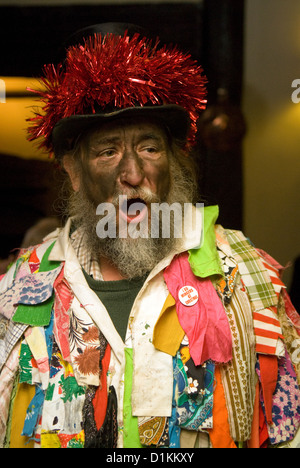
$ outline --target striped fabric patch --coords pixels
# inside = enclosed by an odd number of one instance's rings
[[[282,349],[277,347],[279,339],[283,339],[280,323],[277,314],[277,305],[279,296],[281,289],[284,285],[279,277],[278,270],[267,261],[249,242],[240,231],[229,231],[228,239],[232,250],[238,264],[243,283],[244,283],[254,310],[253,314],[254,326],[254,331],[256,339],[256,353],[275,355],[281,354]]]
[[[255,347],[255,338],[253,326],[251,305],[247,293],[244,289],[237,287],[235,289],[230,302],[226,308],[226,311],[233,338],[233,359],[225,366],[220,366],[225,394],[232,439],[239,441],[244,441],[249,440],[251,433],[253,411],[253,407],[255,396],[255,383],[253,378],[256,358]]]
[[[238,264],[239,271],[248,293],[252,304],[255,310],[263,309],[277,304],[278,300],[276,295],[269,275],[267,270],[264,266],[261,258],[258,253],[241,231],[226,230],[227,238],[234,257]]]
[[[265,354],[276,354],[276,345],[279,338],[283,339],[282,331],[278,317],[277,308],[273,306],[258,312],[254,312],[253,319],[254,317],[254,323],[256,338],[256,348],[257,352]],[[262,251],[258,251],[262,261],[262,263],[268,272],[271,281],[278,300],[282,288],[286,288],[285,284],[282,281],[279,276],[279,271],[264,258]]]
[[[256,349],[257,353],[276,355],[277,343],[279,338],[283,339],[281,327],[277,315],[277,311],[276,307],[270,307],[272,308],[267,308],[253,314],[254,326],[254,331],[256,338]]]
[[[266,261],[262,255],[261,251],[258,252],[262,259],[262,262],[268,273],[274,289],[278,299],[282,288],[286,288],[285,284],[282,281],[279,276],[279,272],[278,269],[273,266],[268,262]]]

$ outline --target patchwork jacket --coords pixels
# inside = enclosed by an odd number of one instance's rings
[[[125,344],[118,334],[106,309],[96,294],[89,288],[70,239],[71,219],[64,228],[48,236],[42,244],[24,251],[0,282],[0,444],[5,447],[108,447],[161,447],[182,448],[199,446],[204,433],[210,447],[294,447],[299,443],[300,407],[300,319],[289,298],[281,278],[282,267],[263,251],[256,249],[240,231],[226,230],[215,224],[218,214],[218,207],[206,207],[202,213],[194,210],[189,214],[202,222],[200,230],[186,233],[181,251],[174,251],[151,271],[134,302],[129,319]]]

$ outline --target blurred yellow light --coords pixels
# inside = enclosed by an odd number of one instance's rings
[[[2,85],[5,84],[5,102],[0,101],[0,153],[8,155],[12,155],[21,157],[48,160],[48,154],[38,149],[36,143],[29,142],[27,139],[27,130],[28,124],[27,119],[33,116],[32,107],[39,107],[39,102],[34,95],[30,96],[26,89],[30,87],[34,88],[41,87],[35,79],[24,77],[0,77]],[[27,96],[25,97],[18,97],[20,95]]]

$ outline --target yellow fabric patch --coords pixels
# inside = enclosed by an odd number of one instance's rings
[[[28,437],[21,435],[23,428],[26,415],[27,409],[31,401],[35,394],[35,386],[30,385],[25,383],[21,383],[18,387],[17,394],[14,402],[12,416],[11,432],[10,441],[10,448],[33,448],[34,444],[34,441],[29,441]]]
[[[61,448],[61,444],[58,435],[55,433],[41,433],[41,448]]]
[[[185,334],[179,322],[176,310],[176,304],[174,299],[170,293],[165,302],[159,317],[155,325],[153,335],[153,343],[156,349],[171,355],[174,356],[179,348],[180,344],[183,339]]]

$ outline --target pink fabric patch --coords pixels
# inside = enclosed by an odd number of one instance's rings
[[[73,294],[69,285],[64,278],[64,269],[62,269],[59,275],[56,279],[54,283],[55,296],[54,307],[54,323],[53,330],[56,341],[59,347],[62,354],[63,359],[68,362],[71,362],[69,340],[69,336],[70,318],[68,313],[71,303],[73,299]]]
[[[36,360],[36,364],[38,369],[40,373],[45,373],[49,372],[49,361],[48,357],[44,357],[46,358],[41,358]]]
[[[164,272],[164,277],[169,291],[175,300],[177,313],[180,324],[187,336],[189,341],[190,354],[195,364],[200,365],[210,359],[216,363],[226,363],[232,359],[232,342],[231,333],[226,313],[222,303],[209,278],[199,278],[195,276],[191,270],[188,259],[188,253],[184,253],[174,259],[170,265]],[[198,294],[198,300],[194,305],[188,306],[182,304],[178,298],[178,293],[183,286],[191,286],[197,290]]]

